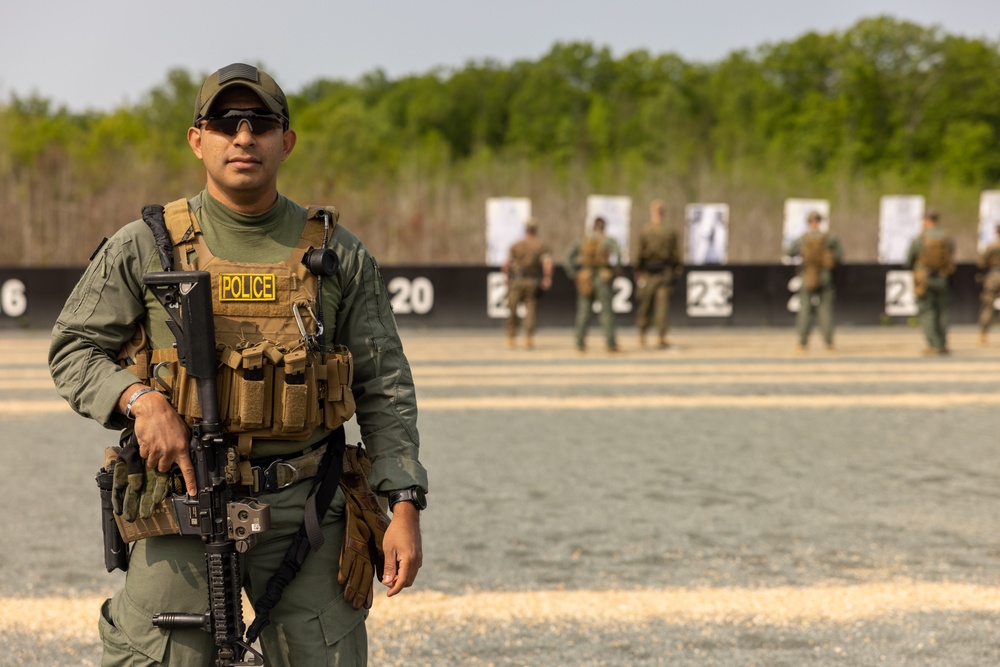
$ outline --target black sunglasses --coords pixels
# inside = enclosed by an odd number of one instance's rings
[[[204,128],[230,136],[235,136],[240,130],[242,123],[246,122],[248,128],[253,135],[260,135],[278,129],[287,129],[287,120],[282,116],[265,110],[253,109],[224,109],[200,120]]]

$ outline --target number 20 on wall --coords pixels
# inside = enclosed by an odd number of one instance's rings
[[[434,307],[434,289],[433,284],[427,277],[419,277],[409,278],[398,276],[389,281],[386,287],[390,294],[390,300],[392,309],[395,314],[410,314],[423,315],[429,313]]]

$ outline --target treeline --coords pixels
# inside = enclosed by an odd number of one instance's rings
[[[281,191],[304,203],[332,203],[342,210],[342,223],[358,232],[385,263],[482,263],[486,197],[530,196],[544,238],[563,249],[581,231],[587,194],[629,195],[634,199],[633,228],[644,223],[646,201],[665,198],[677,223],[687,202],[726,202],[732,208],[731,262],[771,262],[779,257],[783,202],[788,196],[831,199],[831,223],[844,240],[849,261],[871,261],[876,257],[878,200],[882,194],[923,194],[959,238],[959,255],[972,256],[980,190],[1000,185],[1000,49],[996,43],[946,34],[939,30],[883,17],[863,20],[844,32],[804,35],[794,40],[734,52],[717,63],[690,63],[675,55],[637,51],[615,58],[608,49],[588,43],[557,44],[542,59],[504,65],[488,61],[391,80],[378,70],[355,81],[320,80],[288,94],[299,145],[282,169]],[[201,74],[175,70],[137,105],[109,112],[72,113],[40,98],[15,98],[0,107],[0,206],[5,242],[0,245],[0,265],[83,264],[100,238],[137,216],[141,205],[191,194],[203,187],[202,170],[184,140]]]

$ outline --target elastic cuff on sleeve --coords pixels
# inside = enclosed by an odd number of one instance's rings
[[[106,380],[98,393],[93,405],[93,418],[105,427],[118,429],[128,427],[129,421],[124,415],[117,411],[118,402],[123,392],[131,385],[142,382],[135,375],[126,370],[122,369],[111,376]]]
[[[374,489],[382,492],[407,488],[414,486],[421,488],[425,493],[429,491],[427,473],[424,467],[418,462],[411,460],[403,460],[399,459],[387,460],[383,459],[373,462],[372,470],[372,484]]]

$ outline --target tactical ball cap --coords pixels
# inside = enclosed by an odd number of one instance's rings
[[[286,120],[290,118],[286,96],[272,77],[254,66],[241,63],[234,63],[220,69],[208,77],[201,87],[195,101],[194,118],[195,123],[209,112],[214,101],[222,91],[235,86],[241,86],[249,88],[259,97],[269,110],[284,117]]]

